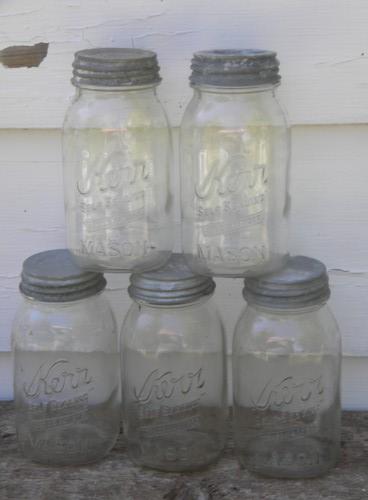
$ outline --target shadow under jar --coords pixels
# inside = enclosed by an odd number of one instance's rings
[[[121,409],[118,339],[116,324],[111,308],[102,293],[106,283],[103,274],[83,271],[76,266],[67,250],[52,250],[33,255],[24,262],[20,289],[24,299],[18,310],[13,325],[14,373],[14,388],[17,438],[20,451],[27,457],[37,462],[52,465],[74,465],[90,463],[102,459],[114,445],[119,433]]]
[[[234,430],[234,443],[241,464],[250,470],[267,476],[285,478],[305,478],[323,475],[337,462],[340,449],[340,384],[341,340],[337,325],[326,303],[330,294],[326,269],[322,263],[314,259],[300,256],[290,258],[285,268],[280,271],[258,278],[245,279],[244,297],[248,303],[236,326],[233,344]]]
[[[75,54],[72,83],[77,88],[75,97],[66,114],[63,138],[64,186],[68,246],[80,267],[100,271],[142,271],[163,266],[169,257],[173,246],[171,219],[171,200],[169,178],[172,150],[169,126],[165,112],[156,94],[156,88],[161,81],[156,54],[147,50],[117,48],[84,49]]]
[[[287,173],[289,157],[289,134],[284,114],[275,96],[275,91],[280,82],[279,63],[274,52],[257,50],[214,50],[195,52],[192,62],[191,86],[194,90],[193,98],[187,107],[181,125],[181,190],[183,251],[191,268],[198,273],[209,275],[236,276],[256,275],[274,270],[283,265],[287,251],[286,205],[287,197]]]
[[[201,469],[219,458],[225,444],[227,407],[225,340],[223,326],[216,308],[211,299],[215,286],[211,278],[195,275],[189,270],[181,255],[174,253],[166,267],[156,272],[132,275],[129,293],[134,301],[125,319],[121,336],[123,416],[128,452],[134,463],[165,471],[187,471]]]

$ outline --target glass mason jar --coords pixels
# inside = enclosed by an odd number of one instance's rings
[[[16,315],[13,326],[14,372],[14,387],[17,437],[20,450],[24,455],[37,462],[54,465],[71,465],[89,463],[103,458],[114,445],[120,430],[121,409],[118,340],[116,323],[108,302],[101,293],[107,284],[102,274],[83,271],[76,266],[67,250],[52,250],[33,255],[24,262],[20,289],[24,299]]]
[[[196,272],[209,275],[236,276],[257,275],[283,266],[287,252],[287,230],[286,226],[287,200],[287,176],[289,156],[289,135],[285,117],[275,95],[275,90],[280,81],[279,63],[274,52],[254,50],[215,50],[195,52],[192,63],[191,85],[194,89],[194,95],[185,112],[181,126],[182,237],[184,253],[191,268]]]
[[[216,286],[211,278],[195,275],[189,270],[181,255],[174,253],[165,268],[155,272],[132,275],[129,293],[134,301],[125,319],[121,336],[123,411],[124,428],[127,439],[128,452],[134,463],[165,471],[183,471],[200,469],[218,458],[225,444],[227,408],[226,357],[224,329],[216,308],[210,299]]]
[[[244,297],[248,303],[236,326],[233,344],[234,430],[234,440],[241,464],[254,472],[273,477],[292,478],[304,478],[322,475],[334,466],[339,456],[340,442],[340,384],[341,340],[337,325],[326,303],[330,294],[326,269],[322,263],[314,259],[300,256],[290,258],[283,270],[258,278],[245,279]]]
[[[82,50],[75,54],[72,82],[77,89],[75,98],[67,112],[64,124],[63,146],[65,203],[68,246],[80,266],[91,270],[126,271],[141,271],[162,266],[169,258],[173,244],[171,221],[171,199],[169,177],[172,150],[169,126],[165,112],[156,94],[156,88],[160,82],[159,69],[155,52],[137,49],[108,48]]]

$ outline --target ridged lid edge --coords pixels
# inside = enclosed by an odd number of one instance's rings
[[[92,296],[102,291],[106,286],[106,280],[102,273],[90,272],[79,268],[74,261],[70,252],[65,249],[58,249],[38,253],[29,257],[24,261],[19,288],[22,294],[29,298],[44,302],[66,302],[78,300]]]
[[[209,277],[195,274],[190,270],[185,261],[183,255],[174,253],[166,265],[159,270],[141,274],[135,273],[131,275],[130,280],[131,284],[128,288],[128,293],[133,300],[140,301],[153,305],[182,305],[191,303],[205,296],[213,294],[216,285],[213,279]]]
[[[201,51],[194,53],[191,66],[192,72],[190,79],[191,86],[204,86],[231,87],[235,88],[262,85],[277,85],[280,81],[281,77],[279,73],[279,63],[276,52],[267,50],[251,49],[221,49],[215,50]]]
[[[96,87],[129,87],[151,85],[155,85],[160,83],[161,79],[159,72],[160,68],[158,64],[156,53],[148,50],[128,48],[98,48],[94,49],[87,49],[76,52],[73,64],[73,73],[72,84],[77,87],[89,86]]]
[[[303,256],[295,256],[289,258],[285,266],[278,271],[255,278],[248,278],[244,280],[243,296],[248,303],[255,304],[276,309],[290,309],[299,307],[302,308],[325,303],[330,298],[330,291],[327,270],[324,264],[316,259]]]

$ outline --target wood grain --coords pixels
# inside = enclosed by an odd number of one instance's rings
[[[253,500],[267,499],[272,500],[362,500],[368,497],[366,457],[368,452],[368,413],[352,413],[343,414],[342,453],[338,466],[325,477],[312,480],[291,480],[287,481],[262,478],[240,469],[235,458],[230,431],[228,445],[223,456],[218,463],[202,472],[187,474],[171,473],[167,474],[141,469],[133,465],[127,457],[125,439],[121,437],[113,450],[102,462],[90,466],[55,468],[33,464],[18,453],[15,436],[14,421],[14,412],[12,403],[0,403],[0,497],[9,500],[47,500],[51,498],[55,500],[122,500]]]

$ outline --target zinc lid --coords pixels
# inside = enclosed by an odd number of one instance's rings
[[[212,278],[195,274],[190,270],[181,254],[174,253],[166,265],[162,268],[156,271],[147,272],[142,274],[135,273],[131,275],[130,280],[131,283],[128,289],[129,294],[133,299],[154,305],[184,305],[195,301],[206,295],[211,295],[214,291],[215,287],[215,283]]]
[[[217,50],[207,50],[194,53],[191,66],[192,72],[190,79],[192,87],[204,85],[222,87],[244,87],[268,84],[278,84],[281,78],[279,74],[279,62],[274,51],[254,49],[221,49]]]
[[[159,67],[156,53],[146,50],[131,48],[114,48],[101,48],[87,49],[76,52],[73,64],[73,74],[72,83],[77,87],[89,86],[100,87],[128,87],[158,84],[161,80],[159,73]]]
[[[106,285],[106,281],[102,273],[91,272],[83,270],[75,264],[69,251],[65,249],[56,249],[35,254],[26,259],[23,264],[23,268],[21,277],[20,290],[25,296],[44,302],[65,302],[79,300],[96,294],[103,290]]]
[[[247,302],[265,306],[270,308],[281,309],[286,309],[298,307],[306,307],[323,303],[327,301],[330,295],[330,291],[327,271],[325,265],[321,262],[315,259],[304,256],[295,256],[289,258],[285,266],[278,271],[255,278],[255,277],[245,279],[244,283],[243,296]]]

